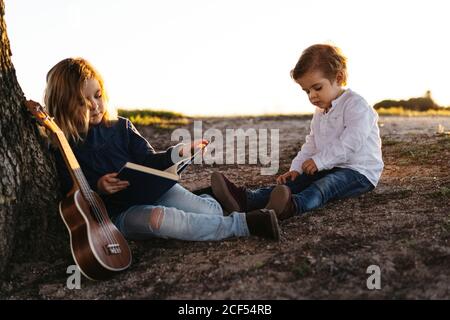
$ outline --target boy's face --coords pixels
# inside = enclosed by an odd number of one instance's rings
[[[101,88],[99,82],[95,79],[87,79],[84,84],[83,88],[82,93],[87,102],[89,122],[90,125],[96,125],[100,123],[104,115],[105,110],[104,109],[104,105]]]
[[[337,98],[342,92],[342,88],[340,84],[340,74],[337,75],[336,79],[332,82],[328,79],[324,77],[322,71],[312,71],[308,72],[301,77],[295,80],[307,94],[310,101],[315,106],[324,110],[328,110],[331,106],[331,102]]]

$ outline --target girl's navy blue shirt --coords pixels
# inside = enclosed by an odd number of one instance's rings
[[[103,123],[89,128],[87,135],[83,141],[79,143],[70,142],[71,147],[92,190],[98,192],[97,187],[97,182],[99,178],[108,173],[118,172],[126,162],[131,162],[158,169],[163,171],[174,164],[171,158],[172,147],[163,152],[156,152],[147,140],[141,136],[132,123],[126,118],[118,117],[118,121],[113,122],[110,127],[104,125]],[[62,191],[66,194],[72,189],[73,182],[59,149],[55,149],[56,166],[59,174],[62,179],[61,183]],[[134,204],[115,200],[114,195],[106,195],[100,194],[105,204],[110,216],[113,217],[132,206]]]

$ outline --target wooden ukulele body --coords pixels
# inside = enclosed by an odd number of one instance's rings
[[[122,271],[128,268],[131,263],[131,253],[127,243],[119,231],[107,216],[106,209],[101,199],[96,193],[92,192],[92,196],[95,197],[95,203],[98,204],[98,208],[92,209],[79,190],[77,190],[60,202],[59,209],[60,214],[69,232],[70,238],[70,245],[73,257],[83,274],[87,277],[94,280],[105,279],[110,277],[115,273]],[[96,215],[101,218],[97,219]]]

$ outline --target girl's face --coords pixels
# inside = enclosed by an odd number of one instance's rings
[[[89,122],[90,125],[96,125],[101,122],[105,112],[104,103],[102,95],[102,91],[98,81],[92,78],[85,81],[83,86],[82,93],[87,102]]]
[[[341,83],[341,79],[342,75],[338,74],[333,82],[330,82],[330,80],[324,77],[322,71],[310,71],[305,74],[301,77],[296,80],[296,81],[307,94],[310,101],[313,105],[326,111],[331,107],[331,102],[337,98],[343,91],[342,86],[338,83]]]

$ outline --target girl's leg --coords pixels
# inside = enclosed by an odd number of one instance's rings
[[[219,203],[214,198],[209,195],[204,194],[199,196],[194,194],[183,187],[179,184],[175,184],[172,188],[167,191],[163,196],[156,201],[155,205],[166,207],[171,207],[176,208],[183,211],[189,212],[206,214],[223,215],[223,210]]]
[[[340,199],[348,197],[355,197],[373,189],[374,187],[366,177],[354,170],[343,168],[335,168],[331,170],[322,178],[312,182],[307,188],[300,192],[292,195],[297,207],[297,213],[303,213],[320,207],[331,200]]]
[[[120,214],[115,221],[118,228],[128,240],[143,240],[155,237],[194,241],[209,241],[220,240],[231,237],[250,236],[249,231],[244,213],[235,212],[228,216],[187,212],[171,207],[147,205],[135,206]]]

